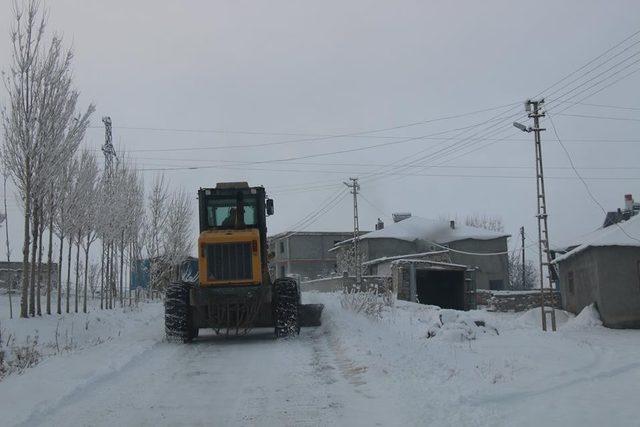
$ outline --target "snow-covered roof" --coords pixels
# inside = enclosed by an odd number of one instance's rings
[[[559,252],[567,252],[571,249],[573,249],[582,244],[591,240],[596,237],[601,233],[604,228],[603,227],[599,227],[594,230],[588,232],[577,237],[571,239],[558,242],[554,242],[552,246],[552,250]]]
[[[410,259],[401,259],[392,262],[395,264],[410,263],[417,264],[429,264],[429,265],[439,269],[451,269],[468,270],[472,269],[470,266],[466,265],[451,263],[441,262],[429,260],[419,259],[414,259],[408,258]]]
[[[455,228],[450,228],[450,221],[434,220],[416,216],[412,216],[399,222],[386,225],[385,228],[368,233],[359,238],[360,240],[382,238],[398,239],[412,242],[416,240],[423,240],[434,243],[443,244],[466,239],[489,240],[509,236],[509,234],[502,232],[497,232],[479,228],[455,224]],[[351,241],[347,240],[338,244],[341,245]]]
[[[382,257],[367,261],[362,263],[363,266],[378,264],[384,262],[391,261],[408,258],[419,258],[424,256],[440,254],[446,253],[450,252],[447,250],[442,250],[438,251],[434,251],[428,252],[407,254],[394,256],[388,256]]]
[[[640,216],[636,216],[626,221],[611,225],[605,228],[599,229],[589,234],[589,238],[572,250],[556,258],[554,262],[559,262],[568,258],[590,247],[617,246],[623,246],[640,247]]]

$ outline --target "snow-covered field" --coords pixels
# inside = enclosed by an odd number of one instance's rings
[[[582,425],[637,425],[640,418],[640,331],[610,330],[599,326],[591,311],[575,318],[559,315],[563,325],[557,333],[540,332],[537,310],[521,314],[499,314],[480,311],[460,313],[400,301],[377,321],[343,309],[336,294],[305,294],[305,300],[326,303],[322,327],[304,329],[299,338],[276,342],[268,329],[256,331],[249,336],[229,339],[205,335],[190,346],[164,342],[161,303],[141,304],[139,308],[69,316],[7,321],[5,308],[0,305],[0,327],[21,342],[37,334],[45,356],[39,364],[0,382],[0,425],[414,425]],[[64,351],[51,347],[58,329],[59,343],[73,341]]]

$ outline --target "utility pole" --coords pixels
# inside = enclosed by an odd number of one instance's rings
[[[105,168],[104,172],[107,190],[107,197],[111,200],[112,192],[113,164],[113,159],[117,157],[112,141],[112,122],[110,116],[106,116],[101,119],[105,126],[105,142],[102,148],[105,160]],[[107,268],[105,281],[108,287],[107,292],[107,308],[113,308],[113,291],[115,287],[114,277],[112,268],[113,264],[113,243],[110,236],[107,238],[106,247],[105,249],[104,235],[103,240],[103,255],[106,250]]]
[[[522,277],[522,289],[526,289],[526,273],[525,252],[525,234],[524,227],[523,225],[520,229],[521,239],[522,251],[521,249],[522,267],[522,273],[521,271]]]
[[[351,183],[343,182],[351,191],[350,191],[353,196],[353,214],[354,232],[353,243],[354,261],[356,272],[356,284],[359,288],[361,284],[361,264],[360,260],[358,243],[359,239],[359,222],[357,200],[357,195],[360,188],[358,181],[358,178],[349,178]]]
[[[553,290],[558,288],[555,284],[556,278],[549,247],[548,218],[545,193],[541,139],[541,132],[547,129],[540,127],[540,117],[545,117],[545,113],[540,109],[544,104],[544,99],[539,100],[527,100],[524,105],[529,118],[533,118],[534,123],[534,127],[527,127],[519,123],[514,123],[515,127],[526,132],[534,132],[536,167],[537,201],[538,242],[540,288],[542,323],[543,330],[547,332],[547,315],[550,316],[552,330],[556,332],[556,320],[552,294]],[[551,309],[546,308],[546,299],[544,285],[546,275],[549,283],[549,294],[551,303]]]

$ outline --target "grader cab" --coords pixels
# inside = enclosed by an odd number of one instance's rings
[[[301,326],[319,326],[323,306],[316,304],[301,304],[299,283],[293,278],[280,278],[272,281],[269,273],[267,254],[266,217],[273,214],[273,201],[266,198],[264,187],[251,187],[245,182],[235,183],[218,183],[215,188],[200,189],[198,193],[200,234],[198,240],[198,277],[178,280],[169,284],[165,297],[165,330],[169,339],[187,342],[198,336],[200,328],[212,328],[216,333],[240,334],[259,327],[273,327],[277,337],[298,334]]]

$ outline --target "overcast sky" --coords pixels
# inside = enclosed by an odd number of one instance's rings
[[[200,166],[205,169],[165,171],[173,188],[184,187],[195,196],[198,187],[214,186],[216,182],[246,180],[252,185],[264,185],[275,200],[277,214],[269,221],[270,233],[285,231],[337,193],[342,181],[353,175],[362,177],[361,228],[372,229],[377,217],[396,211],[409,211],[424,218],[478,213],[502,216],[507,231],[515,235],[522,224],[535,236],[535,194],[533,136],[515,130],[507,116],[523,110],[522,103],[640,29],[640,2],[636,1],[360,1],[91,1],[47,1],[50,11],[49,30],[60,32],[75,51],[75,83],[82,93],[82,103],[94,102],[98,108],[85,144],[97,150],[103,141],[101,115],[112,116],[116,149],[129,151],[149,183],[156,172],[148,169]],[[640,200],[640,110],[562,104],[566,114],[622,118],[615,120],[557,115],[554,119],[558,132],[597,199],[610,211],[622,206],[624,193],[632,193]],[[546,119],[543,137],[552,245],[597,228],[604,215],[576,178]],[[585,103],[639,108],[639,72],[587,99]],[[351,229],[352,199],[346,198],[308,227],[311,231]],[[11,0],[0,0],[0,68],[8,69]],[[21,234],[18,205],[12,201],[9,211],[16,258]],[[557,96],[640,50],[636,45],[586,77],[552,95]],[[415,125],[419,122],[500,106],[504,107],[468,116]],[[341,137],[325,137],[398,127],[394,130]],[[439,133],[443,139],[402,139]],[[467,139],[471,136],[507,139],[500,141]],[[395,175],[379,175],[387,170],[396,161]],[[399,169],[404,163],[417,160],[411,169]],[[500,114],[501,120],[480,124]],[[451,129],[479,125],[454,133]],[[638,59],[634,56],[617,69]],[[292,142],[251,147],[247,145]],[[0,102],[7,100],[2,88]]]

